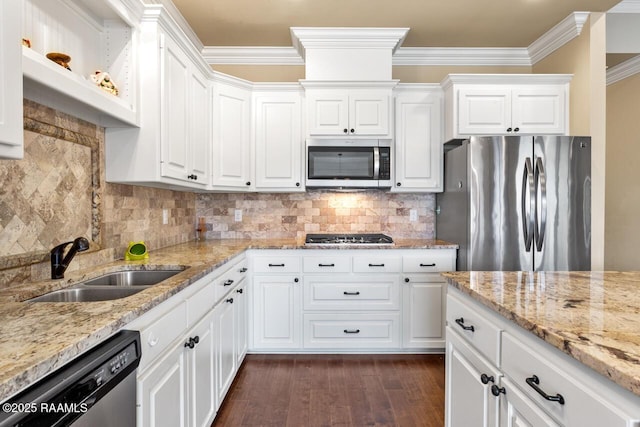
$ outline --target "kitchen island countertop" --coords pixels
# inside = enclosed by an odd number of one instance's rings
[[[67,273],[65,279],[28,283],[0,291],[0,402],[104,340],[136,318],[169,298],[248,249],[322,249],[322,246],[304,247],[304,240],[292,239],[237,240],[231,239],[190,242],[150,252],[150,260],[138,261],[116,261],[91,268]],[[30,298],[74,285],[85,280],[125,268],[130,269],[184,269],[184,271],[150,288],[126,298],[108,301],[73,303],[42,303],[24,302]],[[386,249],[456,249],[457,245],[442,241],[425,239],[398,239],[393,246],[353,245],[331,246],[331,249],[377,248]]]
[[[452,272],[443,274],[449,284],[575,359],[635,394],[640,396],[640,334],[637,329],[640,322],[640,272]]]

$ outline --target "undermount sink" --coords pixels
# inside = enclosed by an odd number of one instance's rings
[[[114,300],[130,296],[145,289],[147,287],[125,288],[108,288],[86,287],[80,287],[83,285],[78,286],[66,289],[56,291],[28,300],[31,302],[88,302]]]
[[[179,273],[184,270],[135,270],[131,271],[125,270],[106,274],[93,279],[91,279],[68,288],[55,291],[27,300],[30,302],[88,302],[113,300],[127,297],[142,291],[167,279]]]
[[[128,287],[133,287],[154,285],[163,281],[179,273],[184,270],[135,270],[131,271],[120,271],[106,274],[102,276],[83,282],[84,285],[89,286],[105,286]]]

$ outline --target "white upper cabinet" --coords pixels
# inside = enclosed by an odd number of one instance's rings
[[[392,138],[391,116],[392,108],[391,109],[392,88],[398,81],[386,82],[376,86],[372,85],[362,85],[357,82],[345,82],[337,88],[335,81],[330,83],[302,81],[305,90],[307,112],[308,136],[327,136],[370,137],[375,136],[383,138]]]
[[[442,83],[445,93],[446,112],[445,129],[445,140],[477,135],[544,134],[567,134],[569,129],[569,83],[572,75],[525,74],[517,75],[508,74],[502,75],[489,74],[485,75],[472,75],[454,74],[448,76]]]
[[[391,192],[429,192],[442,191],[443,136],[442,131],[442,91],[439,86],[406,84],[399,86],[395,92],[395,180]]]
[[[24,74],[24,97],[106,127],[139,125],[138,102],[138,70],[136,58],[136,44],[139,36],[138,29],[144,6],[141,2],[90,0],[25,0],[18,2],[12,1],[8,3],[21,3],[23,8],[22,31],[21,37],[30,40],[31,47],[22,47],[22,70]],[[118,90],[117,96],[100,88],[91,78],[97,71],[107,72]],[[68,69],[47,58],[47,53],[62,53],[69,56]]]
[[[222,190],[238,190],[245,191],[254,189],[253,174],[253,153],[251,141],[251,87],[249,82],[216,73],[214,77],[213,98],[213,117],[212,124],[213,128],[212,155],[212,188]]]
[[[19,159],[23,157],[23,136],[22,91],[21,52],[20,41],[22,6],[22,0],[3,0],[0,4],[0,159]]]
[[[138,48],[141,76],[140,89],[144,96],[140,99],[141,113],[140,128],[108,128],[106,132],[106,173],[107,181],[151,186],[200,190],[206,189],[210,179],[211,113],[211,93],[208,67],[200,55],[178,31],[176,25],[161,6],[147,6],[141,27]]]
[[[254,101],[255,121],[254,125],[256,160],[256,191],[304,191],[303,168],[303,151],[304,142],[301,129],[302,112],[301,105],[302,95],[298,85],[288,89],[283,88],[263,91],[259,89],[254,89]]]

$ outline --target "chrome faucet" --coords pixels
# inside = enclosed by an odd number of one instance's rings
[[[78,237],[73,241],[67,242],[54,247],[51,251],[51,279],[60,279],[64,277],[64,274],[69,264],[77,252],[86,251],[89,247],[89,243],[87,239],[83,237]],[[70,244],[72,244],[71,248],[63,258],[64,249]]]

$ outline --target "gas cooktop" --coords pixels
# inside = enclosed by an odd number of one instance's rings
[[[391,245],[394,243],[392,237],[382,234],[306,234],[305,245],[339,245],[362,244],[387,245]]]

